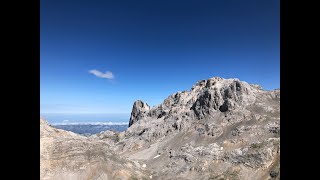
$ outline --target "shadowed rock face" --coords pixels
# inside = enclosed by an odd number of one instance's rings
[[[136,100],[138,101],[135,101],[133,106],[131,114],[129,123],[129,127],[134,123],[145,116],[145,112],[146,112],[150,110],[150,107],[145,103],[140,100]]]
[[[125,132],[119,133],[107,131],[88,137],[83,137],[70,132],[53,129],[45,123],[41,122],[40,128],[41,156],[42,171],[41,176],[44,180],[48,177],[55,179],[70,179],[98,177],[102,179],[114,179],[118,177],[125,179],[131,178],[146,179],[250,179],[280,179],[280,89],[269,91],[265,91],[258,85],[249,84],[238,79],[225,79],[218,77],[199,81],[188,91],[178,92],[169,96],[159,105],[151,108],[145,103],[139,100],[134,103],[129,123],[129,127]],[[86,171],[78,170],[85,167]]]

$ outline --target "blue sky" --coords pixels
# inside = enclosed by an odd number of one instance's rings
[[[178,91],[189,90],[196,81],[216,76],[227,78],[237,78],[250,83],[261,84],[265,90],[280,88],[280,5],[279,0],[258,1],[254,0],[193,1],[185,0],[147,0],[143,1],[121,0],[108,1],[104,0],[40,0],[40,113],[130,113],[134,101],[140,99],[152,106],[161,103],[167,96]]]

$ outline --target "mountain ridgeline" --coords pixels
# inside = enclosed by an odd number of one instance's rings
[[[126,162],[127,166],[120,165],[116,167],[122,167],[126,173],[134,172],[132,176],[117,174],[104,173],[104,177],[119,177],[123,179],[129,179],[133,176],[138,178],[159,179],[280,179],[280,89],[269,91],[263,90],[259,85],[249,84],[238,79],[226,79],[218,77],[199,81],[188,91],[178,92],[169,96],[159,105],[152,108],[146,103],[140,100],[134,102],[129,122],[129,128],[124,132],[105,131],[88,137],[80,137],[86,139],[90,139],[90,143],[101,143],[98,147],[102,146],[115,155],[114,163]],[[108,172],[101,167],[94,172]],[[94,150],[86,150],[94,155],[99,156]],[[53,177],[53,175],[43,174],[43,177]],[[81,169],[77,170],[72,170],[78,173],[84,172]],[[72,146],[78,146],[75,142]],[[61,153],[61,160],[64,160]],[[59,155],[58,151],[55,155]]]
[[[202,80],[196,83],[188,93],[188,91],[178,92],[170,96],[161,104],[152,109],[145,103],[139,100],[134,103],[130,119],[129,127],[140,119],[146,117],[157,118],[166,117],[165,119],[172,117],[187,117],[194,119],[201,119],[212,116],[217,112],[226,112],[234,110],[239,110],[240,107],[244,107],[253,104],[256,99],[256,95],[261,88],[256,85],[250,85],[244,82],[241,82],[237,79],[223,79],[219,77],[215,77],[207,80]]]

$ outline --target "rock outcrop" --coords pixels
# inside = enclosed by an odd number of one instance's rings
[[[178,92],[170,96],[161,104],[152,109],[147,105],[139,100],[134,103],[133,109],[131,115],[129,126],[135,123],[140,119],[147,117],[158,119],[164,117],[179,116],[180,118],[184,114],[191,118],[202,119],[214,114],[218,111],[223,112],[228,112],[236,109],[241,110],[241,108],[254,103],[256,98],[256,93],[262,90],[255,85],[250,85],[237,79],[224,79],[219,77],[215,77],[207,80],[203,80],[199,81],[192,87],[191,91]]]
[[[140,100],[136,100],[138,101],[135,101],[133,106],[129,122],[129,127],[134,123],[140,119],[144,117],[145,117],[146,114],[145,113],[150,110],[150,109],[149,105]]]
[[[88,178],[90,173],[105,179],[123,178],[168,179],[245,179],[253,180],[260,179],[280,179],[280,89],[269,91],[263,90],[260,85],[249,84],[238,79],[225,79],[218,77],[199,81],[188,91],[178,92],[169,96],[160,104],[152,108],[140,100],[134,102],[128,128],[125,132],[118,133],[109,131],[104,132],[88,137],[81,136],[49,127],[45,122],[40,121],[41,159],[41,177],[70,178],[83,177]],[[85,171],[78,169],[90,169]]]
[[[218,77],[199,81],[188,91],[178,92],[165,99],[162,104],[149,109],[143,109],[142,113],[132,113],[131,119],[135,119],[130,126],[115,145],[115,149],[120,152],[121,156],[144,163],[156,179],[277,179],[280,171],[279,165],[280,151],[280,89],[269,91],[265,91],[258,85],[249,84],[238,79],[225,79]]]
[[[113,151],[108,142],[94,138],[82,136],[74,133],[58,129],[52,127],[44,120],[40,118],[40,179],[46,180],[48,179],[57,180],[55,179],[64,180],[95,179],[99,180],[116,179],[134,179],[149,178],[146,171],[140,167],[136,166],[137,162],[133,162],[122,158]]]

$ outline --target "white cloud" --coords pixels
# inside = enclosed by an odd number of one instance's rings
[[[114,76],[112,72],[108,71],[107,71],[104,73],[100,71],[93,69],[95,70],[91,70],[88,72],[98,77],[103,78],[110,79],[114,79]]]

